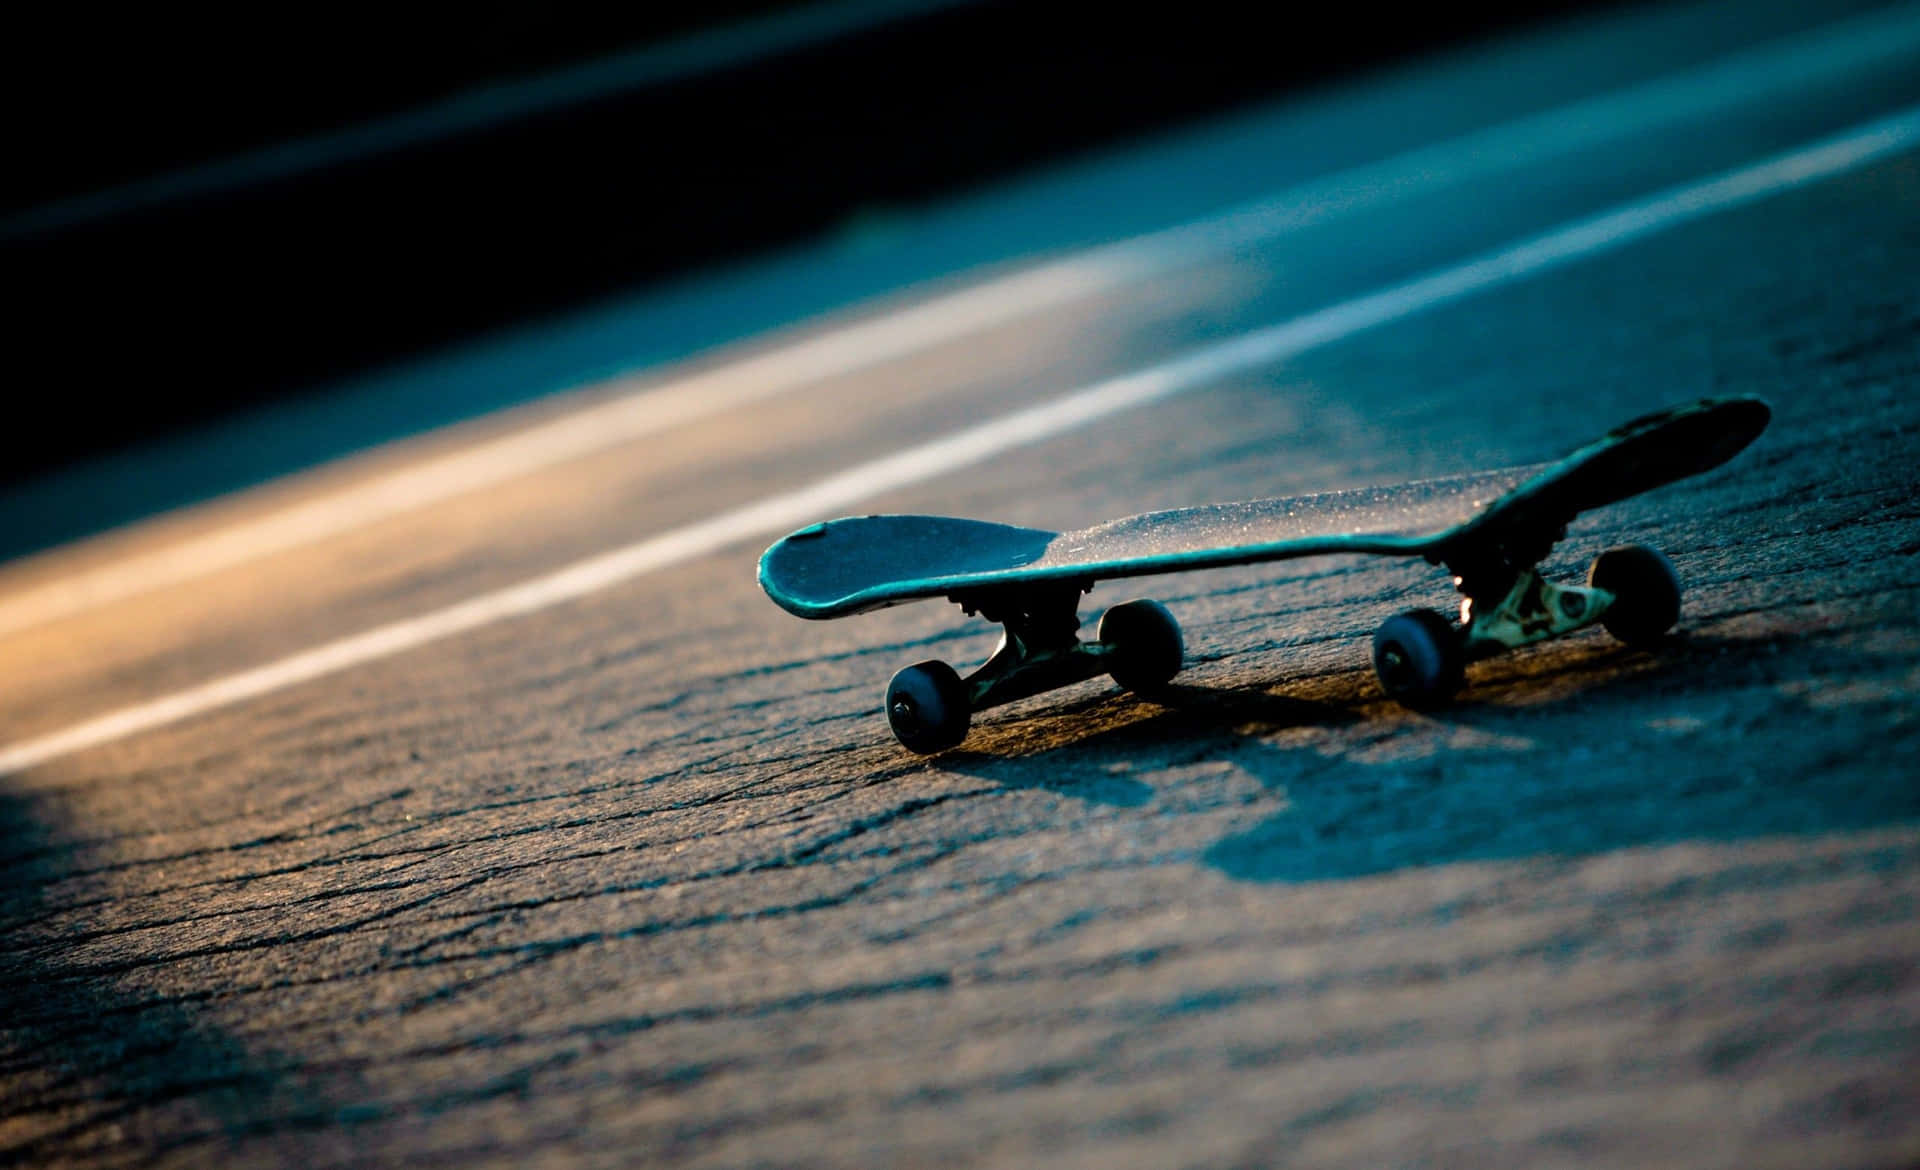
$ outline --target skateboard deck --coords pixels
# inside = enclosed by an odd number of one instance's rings
[[[1729,398],[1680,406],[1628,422],[1554,462],[1383,487],[1183,508],[1137,515],[1065,533],[942,516],[875,515],[844,518],[806,527],[771,545],[759,562],[759,582],[774,603],[805,619],[833,618],[931,597],[945,597],[1008,627],[1009,643],[968,684],[970,710],[1112,669],[1103,659],[1126,657],[1103,637],[1092,644],[1059,633],[1080,593],[1102,580],[1341,553],[1421,557],[1450,568],[1467,598],[1464,627],[1446,635],[1428,618],[1417,619],[1441,643],[1440,657],[1473,657],[1602,621],[1613,591],[1549,585],[1534,572],[1577,515],[1719,466],[1748,445],[1768,424],[1770,409],[1757,398]],[[1003,675],[1031,674],[1051,650],[1081,660],[1069,669],[1056,663],[1013,687]],[[1434,686],[1457,686],[1451,661],[1441,661]],[[1136,613],[1121,624],[1171,624],[1171,618]],[[1627,575],[1660,575],[1659,567],[1643,558]],[[949,700],[960,694],[942,678]]]

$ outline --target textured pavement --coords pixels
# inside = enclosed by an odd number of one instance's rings
[[[1609,543],[1662,546],[1689,584],[1681,632],[1650,652],[1624,650],[1596,630],[1473,667],[1458,706],[1416,715],[1381,700],[1366,661],[1370,630],[1397,609],[1452,603],[1450,584],[1428,565],[1343,557],[1101,586],[1084,611],[1149,592],[1182,618],[1191,664],[1162,702],[1095,682],[984,714],[961,750],[924,760],[896,748],[877,709],[889,673],[922,657],[977,662],[993,631],[936,602],[817,625],[778,612],[753,585],[754,546],[700,558],[602,593],[0,779],[0,1159],[35,1164],[929,1166],[1908,1166],[1920,1159],[1920,502],[1920,158],[1906,156],[1675,230],[874,501],[875,509],[947,512],[1060,529],[1156,507],[1361,485],[1549,458],[1636,413],[1707,394],[1761,393],[1776,407],[1773,427],[1727,467],[1581,519],[1551,564],[1569,575]],[[1445,207],[1499,208],[1498,181],[1375,231],[1365,219],[913,358],[251,566],[0,641],[9,740],[476,592],[1337,296],[1525,227],[1522,213],[1447,218]],[[1591,186],[1562,174],[1562,208],[1512,193],[1549,223],[1642,165],[1608,155]]]

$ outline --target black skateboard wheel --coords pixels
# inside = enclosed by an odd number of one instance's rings
[[[892,677],[886,692],[886,715],[896,739],[906,748],[919,754],[932,754],[957,746],[965,737],[970,727],[971,707],[968,688],[954,669],[944,661],[930,660],[901,669]]]
[[[1628,545],[1607,549],[1594,558],[1587,576],[1587,585],[1614,593],[1616,600],[1602,615],[1601,624],[1618,640],[1630,646],[1643,646],[1656,642],[1676,625],[1679,618],[1682,588],[1676,568],[1662,552],[1644,545]]]
[[[1415,709],[1442,704],[1456,694],[1464,682],[1465,654],[1460,633],[1447,618],[1429,608],[1399,613],[1381,625],[1373,638],[1373,657],[1376,674],[1386,695],[1404,705]]]
[[[1106,663],[1110,675],[1119,686],[1134,692],[1149,692],[1163,686],[1177,674],[1183,665],[1184,649],[1181,631],[1174,616],[1161,603],[1145,599],[1129,601],[1110,607],[1102,616],[1096,629],[1096,639],[1108,648]]]

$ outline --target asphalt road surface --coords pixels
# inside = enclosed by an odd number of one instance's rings
[[[1368,80],[989,199],[996,215],[1112,200],[1158,234],[969,271],[853,306],[822,302],[773,332],[409,441],[8,566],[0,577],[1,1159],[38,1164],[1389,1166],[1899,1166],[1920,1163],[1920,475],[1920,10],[1877,10],[1829,25],[1785,7],[1734,31],[1691,10],[1633,13]],[[1187,628],[1189,670],[1151,702],[1097,681],[983,714],[962,749],[926,759],[899,750],[877,709],[888,675],[917,659],[980,660],[995,632],[938,602],[804,624],[759,594],[752,565],[768,539],[823,513],[924,510],[1062,530],[1152,508],[1381,483],[1549,459],[1615,423],[1673,402],[1739,392],[1771,401],[1773,427],[1724,468],[1581,519],[1550,565],[1576,575],[1599,547],[1634,539],[1666,548],[1689,585],[1681,631],[1653,651],[1626,651],[1595,630],[1473,667],[1461,703],[1423,715],[1384,702],[1368,668],[1368,634],[1393,611],[1454,601],[1449,581],[1425,564],[1339,557],[1101,586],[1084,612],[1149,591]],[[824,244],[813,263],[917,248],[977,207]]]

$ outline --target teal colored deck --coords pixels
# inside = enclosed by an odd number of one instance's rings
[[[1555,462],[1374,488],[1159,511],[1063,533],[951,517],[880,515],[841,518],[799,530],[770,546],[758,564],[761,586],[779,606],[803,618],[831,618],[921,599],[1024,583],[1101,580],[1339,553],[1442,557],[1451,545],[1508,528],[1556,528],[1578,514],[1717,467],[1750,443],[1765,428],[1771,411],[1758,399],[1737,398],[1691,404],[1630,422]]]

